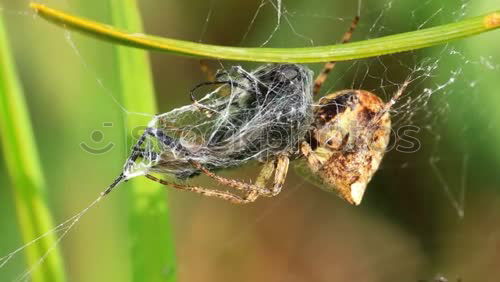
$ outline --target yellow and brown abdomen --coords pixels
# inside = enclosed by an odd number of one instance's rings
[[[310,167],[322,180],[327,185],[328,190],[335,191],[343,198],[352,204],[360,204],[367,185],[378,168],[389,142],[391,127],[390,117],[383,101],[373,93],[361,90],[343,90],[326,96],[321,99],[315,109],[315,121],[307,140],[316,158],[316,162],[308,161]]]

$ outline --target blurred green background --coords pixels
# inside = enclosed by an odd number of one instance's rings
[[[330,76],[324,92],[354,87],[371,90],[387,99],[394,89],[393,83],[401,83],[410,73],[420,77],[400,103],[396,126],[411,124],[420,128],[417,135],[422,147],[415,153],[388,152],[360,207],[351,207],[334,195],[317,189],[291,170],[283,192],[277,198],[263,199],[251,205],[239,206],[189,193],[171,190],[169,197],[176,250],[178,281],[429,281],[439,273],[453,281],[459,277],[464,281],[500,281],[500,179],[498,171],[500,156],[496,147],[500,140],[499,129],[500,75],[499,30],[441,46],[361,61],[340,63]],[[31,116],[47,182],[47,199],[56,224],[85,208],[119,173],[129,150],[124,138],[124,117],[127,113],[120,106],[112,45],[63,30],[32,16],[25,1],[1,0],[1,7]],[[354,36],[354,41],[446,23],[500,9],[498,1],[363,1],[360,7],[356,1],[310,1],[284,0],[278,29],[275,1],[214,1],[139,1],[146,33],[176,38],[225,45],[259,46],[267,41],[266,46],[285,47],[320,45],[337,42],[360,8],[361,22]],[[84,218],[61,244],[69,281],[127,281],[131,280],[127,211],[129,201],[124,184]],[[189,102],[188,90],[205,79],[197,60],[151,52],[157,99],[161,113]],[[0,162],[0,257],[22,245],[4,162]],[[111,22],[108,1],[44,1],[51,6],[102,22]],[[9,281],[26,268],[23,255],[19,255],[0,270],[0,281]],[[227,176],[249,180],[254,178],[259,168],[257,163],[222,173]],[[463,219],[458,214],[449,195],[458,199],[463,191],[465,196]],[[104,153],[92,154],[82,148],[82,144],[97,149],[113,146]],[[237,63],[211,61],[213,69]],[[207,184],[207,178],[199,177],[193,182]],[[309,65],[317,72],[321,64]],[[255,64],[243,63],[251,69]]]

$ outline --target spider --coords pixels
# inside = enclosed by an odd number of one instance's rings
[[[268,158],[255,158],[265,163],[254,184],[223,177],[213,172],[216,166],[208,166],[187,155],[187,166],[191,168],[185,177],[201,173],[213,179],[219,184],[240,191],[241,195],[233,192],[209,189],[205,187],[174,183],[156,177],[149,173],[145,175],[149,179],[177,189],[190,191],[240,204],[250,203],[261,197],[273,197],[280,193],[287,175],[290,159],[305,159],[308,167],[323,185],[324,189],[335,192],[349,203],[356,205],[360,204],[369,181],[377,170],[389,141],[391,126],[389,111],[403,92],[409,82],[405,81],[388,103],[384,103],[376,94],[363,90],[341,90],[322,97],[317,104],[310,104],[314,115],[308,128],[297,142],[297,152],[277,151]],[[132,165],[142,155],[141,146],[148,134],[154,137],[169,148],[182,152],[186,149],[175,139],[165,134],[160,130],[155,130],[149,127],[133,149],[126,165]],[[310,92],[312,96],[318,94],[328,75],[335,66],[336,62],[328,62],[315,79]],[[348,30],[343,36],[341,42],[345,43],[350,40],[359,20],[359,16],[355,16]],[[201,84],[228,84],[233,88],[243,88],[250,87],[221,79]],[[193,104],[198,106],[207,116],[211,115],[212,109],[203,107],[191,94]],[[103,194],[109,193],[114,186],[125,179],[123,172],[117,179]],[[286,70],[294,67],[301,68],[296,65],[278,65]],[[260,87],[258,81],[254,83],[249,79],[251,87]],[[265,186],[275,174],[270,189]],[[204,64],[201,70],[210,73]]]

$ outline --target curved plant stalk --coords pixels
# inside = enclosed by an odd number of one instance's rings
[[[28,243],[53,228],[51,216],[45,203],[44,194],[45,185],[31,124],[27,108],[19,81],[16,75],[16,69],[9,50],[5,28],[0,13],[0,139],[14,198],[19,226],[24,242]],[[59,251],[55,248],[56,238],[52,234],[43,237],[30,245],[25,250],[29,270],[26,274],[31,274],[31,281],[38,282],[57,282],[65,280],[64,268]],[[0,258],[0,265],[5,264],[10,257]]]
[[[500,26],[500,11],[496,11],[480,16],[445,25],[373,39],[345,44],[298,48],[251,48],[220,46],[166,38],[142,34],[136,29],[130,27],[121,29],[78,17],[35,3],[31,3],[31,7],[43,18],[58,25],[95,36],[101,39],[129,46],[150,50],[163,51],[180,55],[229,60],[264,62],[284,62],[307,63],[350,60],[377,56],[422,48],[445,43],[454,40],[496,29]],[[130,33],[123,30],[131,30],[136,32]]]
[[[145,178],[137,178],[129,182],[130,186],[129,234],[131,243],[132,281],[175,281],[175,260],[166,194],[167,190],[165,186],[160,185]],[[116,60],[119,83],[117,93],[121,93],[124,107],[132,112],[157,113],[157,108],[150,66],[147,54],[142,50],[136,50],[116,45]],[[109,0],[113,25],[128,29],[140,31],[142,27],[139,11],[136,0]],[[135,129],[142,127],[150,121],[139,115],[126,115],[127,132],[131,133]],[[135,143],[130,133],[128,140],[130,145]]]

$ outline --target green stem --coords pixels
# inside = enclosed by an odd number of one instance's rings
[[[175,281],[175,260],[166,194],[166,187],[143,178],[137,178],[130,182],[130,191],[131,205],[129,214],[132,268],[133,281]],[[146,53],[141,50],[136,50],[116,45],[116,58],[119,80],[117,93],[121,93],[124,107],[133,112],[156,113],[157,109],[153,84],[149,61]],[[111,15],[113,24],[123,28],[140,31],[142,27],[139,10],[137,6],[136,0],[110,0]],[[132,134],[133,130],[142,127],[150,121],[144,119],[144,117],[136,115],[126,115],[126,122],[129,134],[128,139],[131,144],[135,143]]]
[[[251,48],[220,46],[166,38],[142,34],[139,30],[128,27],[123,30],[96,22],[73,16],[37,3],[31,3],[31,7],[42,17],[49,21],[65,27],[89,34],[105,40],[142,49],[163,51],[180,55],[229,60],[265,62],[287,62],[306,63],[350,60],[378,56],[417,49],[445,43],[454,40],[496,29],[500,26],[500,11],[491,12],[485,15],[476,17],[445,25],[373,39],[345,44],[299,48]],[[135,33],[129,33],[124,30],[133,30]]]
[[[21,86],[17,77],[15,65],[10,53],[4,24],[0,13],[0,138],[3,149],[3,153],[11,183],[17,214],[18,220],[24,243],[28,243],[49,230],[53,228],[51,216],[45,202],[45,185],[28,111],[24,98]],[[26,248],[28,268],[34,267],[31,276],[31,281],[40,282],[46,281],[51,282],[64,281],[64,270],[62,260],[58,249],[50,249],[55,246],[55,237],[51,234],[37,241]],[[41,265],[37,265],[48,250],[51,250]]]

